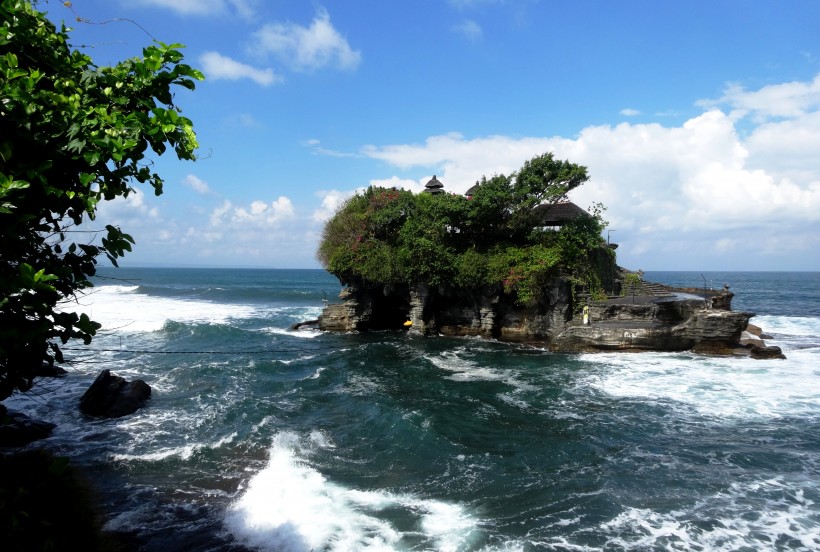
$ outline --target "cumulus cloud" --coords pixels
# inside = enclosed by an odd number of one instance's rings
[[[376,179],[370,180],[369,185],[377,187],[402,189],[410,191],[414,193],[420,193],[425,189],[424,186],[432,177],[432,175],[415,180],[407,179],[402,179],[394,176],[387,179]]]
[[[715,264],[728,262],[730,249],[736,254],[744,243],[762,256],[758,268],[774,267],[772,259],[802,251],[795,259],[813,258],[817,270],[817,249],[820,245],[820,157],[820,105],[813,95],[819,79],[808,82],[766,87],[741,94],[733,88],[718,101],[702,101],[701,105],[727,104],[727,113],[714,107],[678,126],[625,123],[584,128],[575,138],[487,136],[469,139],[455,133],[430,137],[423,143],[363,147],[363,154],[403,169],[426,168],[436,172],[448,191],[461,194],[483,175],[511,174],[529,159],[546,151],[589,168],[590,181],[572,193],[570,198],[584,208],[601,201],[607,208],[605,216],[622,244],[618,256],[641,265],[675,262],[682,268],[710,257]],[[738,126],[761,114],[780,117],[738,132]],[[416,183],[393,176],[375,183],[412,188]],[[736,110],[742,106],[748,119],[742,119]]]
[[[310,71],[330,66],[345,70],[354,70],[361,63],[361,53],[350,46],[348,42],[332,25],[328,12],[324,8],[320,8],[311,24],[307,27],[292,23],[274,23],[266,25],[254,34],[253,51],[276,56],[295,70]]]
[[[726,105],[737,112],[737,116],[744,116],[749,114],[759,121],[769,118],[793,118],[805,115],[820,108],[820,75],[817,75],[811,82],[792,82],[765,86],[757,90],[749,91],[737,84],[729,85],[725,90],[723,96],[715,100],[702,100],[697,103],[708,108]]]
[[[127,233],[129,227],[140,226],[157,219],[160,215],[157,207],[149,205],[146,201],[146,193],[136,188],[125,198],[120,197],[113,200],[103,201],[98,204],[97,221],[103,225],[112,220],[114,225],[122,225]]]
[[[270,68],[260,69],[237,61],[213,51],[204,53],[200,57],[200,61],[203,66],[203,72],[210,80],[238,80],[247,78],[263,86],[267,86],[281,80]]]
[[[378,159],[403,169],[419,167],[432,168],[440,178],[444,175],[446,190],[461,194],[468,189],[483,175],[490,177],[494,174],[509,174],[519,168],[524,161],[548,150],[552,141],[545,138],[515,138],[504,136],[491,136],[468,140],[458,132],[443,135],[429,137],[423,144],[375,146],[365,146],[362,150],[363,154],[374,159]]]
[[[345,191],[334,190],[317,192],[315,195],[321,199],[321,205],[312,213],[312,221],[319,223],[323,223],[332,217],[345,200],[354,195],[355,193],[364,191],[364,187],[353,190]]]
[[[209,219],[211,227],[218,228],[224,231],[235,231],[242,232],[247,229],[255,229],[276,228],[295,216],[295,209],[290,199],[281,195],[277,200],[268,203],[260,200],[253,201],[248,207],[237,206],[228,200],[212,211]]]
[[[420,191],[432,174],[436,174],[449,192],[463,193],[483,175],[512,174],[527,160],[546,152],[588,167],[591,180],[571,194],[571,199],[583,208],[602,201],[613,239],[619,243],[618,260],[624,267],[649,269],[730,270],[757,269],[820,270],[820,155],[820,105],[809,99],[817,78],[805,83],[790,83],[775,94],[770,86],[699,103],[709,108],[679,125],[654,123],[589,126],[571,138],[558,136],[514,137],[499,135],[469,137],[456,133],[432,136],[419,143],[364,146],[358,154],[393,166],[396,174],[374,175],[371,185]],[[239,205],[226,200],[187,232],[162,219],[139,191],[125,200],[101,203],[97,225],[110,218],[126,230],[139,229],[138,243],[148,231],[156,234],[155,242],[170,239],[214,262],[246,264],[235,259],[254,259],[263,264],[271,259],[287,259],[288,266],[312,266],[320,227],[355,190],[330,189],[317,194],[316,206],[300,216],[288,197]],[[318,140],[305,141],[306,147],[320,148]],[[185,178],[188,186],[196,187],[195,180]]]

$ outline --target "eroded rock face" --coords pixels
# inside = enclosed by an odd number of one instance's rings
[[[725,290],[721,295],[720,308],[714,308],[714,297],[707,298],[686,293],[636,297],[620,297],[589,304],[592,324],[584,325],[572,315],[575,309],[570,282],[556,277],[537,306],[525,307],[518,305],[499,288],[465,290],[421,285],[387,289],[353,286],[343,294],[344,303],[327,306],[319,320],[319,329],[333,331],[362,331],[370,329],[400,329],[409,320],[409,331],[423,335],[474,336],[546,345],[554,352],[635,351],[677,351],[690,350],[712,354],[733,354],[738,349],[741,336],[753,314],[729,310],[731,295]]]
[[[357,331],[365,324],[368,317],[361,307],[359,302],[350,300],[342,303],[327,305],[319,317],[319,325],[320,329],[328,331],[347,332]]]
[[[722,310],[715,310],[705,309],[697,312],[682,324],[674,328],[675,331],[688,338],[693,340],[692,349],[696,352],[716,354],[730,354],[737,347],[741,335],[748,324],[749,319],[754,315],[753,313]]]
[[[131,414],[144,405],[151,395],[151,387],[142,380],[127,381],[122,377],[113,375],[106,369],[101,372],[89,388],[81,398],[79,407],[82,412],[91,416],[115,418]]]
[[[728,354],[737,347],[739,338],[753,313],[693,308],[696,303],[673,305],[666,301],[656,304],[635,305],[633,309],[622,306],[607,313],[612,316],[601,318],[593,317],[593,323],[588,326],[573,324],[559,334],[549,345],[550,351],[571,353],[605,351],[676,351],[693,350],[697,352],[716,354]],[[674,305],[677,314],[673,315],[671,310]]]

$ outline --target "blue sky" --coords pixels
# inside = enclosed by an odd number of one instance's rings
[[[435,174],[450,192],[462,193],[483,175],[514,172],[526,160],[548,151],[589,168],[590,181],[570,196],[581,207],[603,202],[610,240],[619,243],[618,263],[626,268],[650,270],[820,270],[820,7],[816,1],[677,1],[422,0],[411,2],[357,0],[313,2],[244,0],[74,0],[70,8],[52,0],[39,7],[72,28],[72,40],[103,66],[137,54],[154,39],[185,44],[186,61],[207,75],[195,92],[179,91],[175,102],[194,123],[201,146],[198,162],[181,162],[167,156],[155,162],[167,185],[163,196],[137,192],[125,200],[102,204],[96,225],[119,223],[138,243],[124,264],[143,265],[318,268],[314,255],[323,223],[346,197],[371,185],[399,186],[417,191]]]

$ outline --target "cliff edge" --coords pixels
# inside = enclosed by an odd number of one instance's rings
[[[555,277],[537,305],[525,307],[519,305],[499,287],[491,287],[471,291],[443,286],[369,286],[361,282],[353,283],[341,293],[342,303],[328,305],[319,318],[319,329],[345,332],[379,330],[407,331],[424,335],[474,336],[541,345],[554,352],[571,353],[615,351],[691,351],[707,354],[747,354],[750,349],[764,344],[740,343],[754,313],[731,310],[732,292],[726,287],[720,291],[678,289],[643,282],[637,294],[630,296],[613,296],[598,300],[574,296],[571,281]]]

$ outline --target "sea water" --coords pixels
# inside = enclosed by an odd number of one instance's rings
[[[142,551],[314,551],[401,550],[462,551],[819,550],[820,534],[820,273],[646,273],[646,279],[678,286],[720,288],[727,282],[735,294],[733,308],[757,313],[753,319],[788,356],[782,361],[675,353],[552,354],[542,348],[471,338],[419,337],[407,333],[333,334],[289,328],[295,323],[317,318],[325,301],[338,302],[339,281],[321,270],[122,269],[104,270],[92,292],[63,308],[86,312],[104,326],[91,345],[67,344],[68,377],[41,381],[31,393],[14,395],[5,405],[58,425],[51,437],[36,444],[68,457],[91,474],[100,492],[108,529],[131,533]],[[153,389],[148,405],[131,416],[109,420],[87,418],[76,408],[80,397],[103,368],[128,379],[144,379]]]

